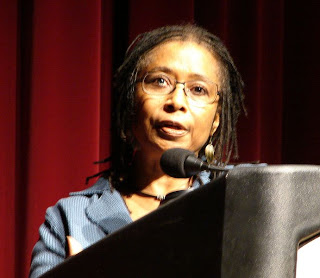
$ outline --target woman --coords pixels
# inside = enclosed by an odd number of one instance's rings
[[[233,150],[236,155],[236,124],[240,110],[243,106],[242,80],[228,52],[219,39],[205,30],[193,25],[163,27],[141,35],[136,39],[127,52],[125,59],[116,76],[115,97],[118,104],[116,114],[116,132],[112,141],[119,143],[113,145],[112,166],[92,187],[80,192],[70,193],[71,197],[61,200],[54,206],[47,210],[45,223],[40,227],[40,238],[34,248],[30,276],[37,277],[60,263],[68,256],[74,254],[76,249],[86,248],[107,235],[158,208],[162,197],[174,191],[196,188],[209,181],[209,173],[204,173],[187,179],[177,179],[164,174],[159,164],[160,158],[164,151],[176,147],[187,149],[201,157],[205,155],[209,163],[223,164],[227,163]]]

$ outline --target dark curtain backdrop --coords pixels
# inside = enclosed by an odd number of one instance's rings
[[[0,263],[1,277],[27,277],[31,251],[38,237],[38,228],[44,219],[45,209],[72,191],[85,189],[85,177],[102,170],[91,162],[110,155],[110,115],[112,107],[112,74],[120,63],[127,45],[138,33],[167,24],[195,22],[221,37],[228,47],[244,79],[248,117],[242,116],[239,123],[239,141],[240,161],[263,161],[271,164],[286,163],[320,164],[319,91],[319,3],[307,0],[299,4],[289,0],[210,0],[147,1],[141,0],[119,1],[95,0],[81,1],[77,0],[35,1],[0,0],[0,139],[1,147],[0,165],[1,169],[0,202]]]

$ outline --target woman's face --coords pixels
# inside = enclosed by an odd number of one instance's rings
[[[183,85],[177,84],[176,88],[171,94],[159,96],[149,95],[144,92],[142,88],[142,83],[138,82],[136,88],[136,97],[137,117],[133,126],[133,133],[138,144],[139,149],[149,155],[158,155],[163,153],[167,149],[176,147],[188,149],[196,153],[201,149],[208,139],[215,131],[219,124],[219,115],[217,111],[219,97],[218,95],[214,103],[200,107],[193,105],[185,94]],[[142,63],[142,68],[139,74],[138,78],[142,78],[147,72],[154,71],[160,71],[170,75],[179,82],[183,82],[198,79],[208,79],[214,82],[220,89],[219,70],[219,63],[211,53],[203,46],[191,41],[169,41],[158,46],[149,52]]]

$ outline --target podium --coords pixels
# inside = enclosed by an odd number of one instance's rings
[[[320,233],[320,166],[304,165],[283,165],[279,166],[253,167],[244,168],[237,167],[210,183],[167,203],[155,211],[114,233],[61,264],[41,277],[53,277],[206,277],[241,278],[275,277],[280,278],[295,277],[296,257],[299,244],[310,240]]]

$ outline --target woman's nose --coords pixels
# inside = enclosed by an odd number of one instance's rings
[[[166,103],[171,110],[181,110],[185,111],[187,107],[187,97],[184,90],[184,84],[176,84],[176,88],[168,95],[167,103]]]

